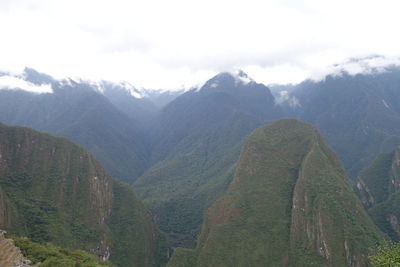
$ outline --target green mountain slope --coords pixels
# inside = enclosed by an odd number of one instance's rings
[[[360,198],[371,216],[380,229],[386,233],[395,241],[400,241],[400,223],[399,225],[400,214],[400,148],[397,148],[396,150],[390,153],[381,154],[366,168],[359,175],[357,182],[357,187]]]
[[[196,250],[176,249],[168,266],[366,266],[368,249],[381,241],[383,236],[369,218],[349,184],[343,168],[336,156],[327,146],[315,128],[310,125],[291,119],[285,119],[255,130],[248,139],[241,153],[233,180],[225,194],[208,210]]]
[[[268,88],[253,81],[244,82],[240,79],[249,79],[243,72],[237,76],[228,73],[221,73],[210,80],[198,91],[190,91],[180,96],[164,108],[158,118],[158,126],[154,130],[154,145],[151,153],[152,167],[134,183],[135,188],[146,205],[156,217],[162,230],[168,233],[172,240],[173,245],[193,247],[198,232],[203,219],[204,212],[226,189],[232,178],[235,163],[239,155],[241,146],[244,139],[252,130],[261,125],[266,120],[272,120],[278,113],[272,96]]]
[[[18,90],[0,90],[0,122],[9,125],[15,125],[28,127],[58,136],[63,136],[84,147],[94,154],[111,175],[126,182],[131,182],[143,173],[147,166],[148,151],[146,145],[146,138],[142,131],[141,124],[123,113],[91,84],[83,82],[77,82],[70,80],[57,81],[50,77],[27,68],[24,73],[27,81],[51,84],[54,93],[39,94]]]
[[[18,127],[8,127],[0,124],[0,229],[4,229],[12,234],[26,236],[37,242],[50,242],[64,247],[89,251],[111,261],[120,266],[160,266],[167,256],[167,251],[163,244],[164,240],[163,236],[159,233],[150,216],[129,186],[111,178],[89,152],[75,145],[66,139],[55,137],[26,128]]]

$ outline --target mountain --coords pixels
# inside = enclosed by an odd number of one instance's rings
[[[367,167],[359,174],[357,181],[357,187],[358,193],[364,205],[375,222],[383,232],[387,233],[392,239],[397,242],[400,241],[400,224],[399,226],[400,215],[400,148],[398,148],[391,152],[381,154]]]
[[[140,123],[142,128],[147,128],[159,109],[148,97],[146,97],[147,92],[135,88],[129,84],[125,83],[116,84],[105,81],[103,81],[98,85],[101,89],[102,94],[117,108],[126,115],[135,121]]]
[[[47,75],[39,73],[31,69],[26,69],[21,77],[10,77],[19,80],[18,86],[21,82],[29,82],[30,87],[47,85],[53,91],[49,93],[36,93],[12,87],[5,90],[0,90],[0,121],[9,125],[25,126],[50,133],[54,135],[66,137],[90,150],[112,175],[124,181],[132,182],[137,177],[143,173],[147,166],[148,151],[146,137],[142,124],[120,111],[109,99],[90,83],[76,81],[69,79],[58,81]]]
[[[0,124],[0,229],[4,229],[11,234],[21,236],[26,236],[36,242],[50,242],[63,247],[86,250],[105,259],[109,259],[115,264],[121,266],[160,266],[166,260],[167,254],[164,237],[158,230],[151,217],[129,186],[110,177],[89,152],[62,137],[55,137],[26,128],[18,127],[10,127]]]
[[[396,146],[400,145],[400,98],[400,67],[390,66],[380,70],[373,69],[363,74],[351,75],[344,71],[335,75],[329,75],[323,80],[318,82],[309,80],[290,88],[290,93],[283,93],[282,105],[287,108],[287,114],[298,119],[309,122],[316,126],[332,147],[339,155],[351,178],[355,179],[359,171],[370,163],[379,153],[392,151]]]
[[[169,103],[184,92],[180,91],[172,92],[167,91],[155,90],[138,89],[129,84],[124,82],[117,84],[105,81],[101,81],[98,85],[102,94],[119,110],[139,124],[137,127],[142,130],[143,133],[147,132],[153,123],[160,110]]]
[[[223,194],[232,178],[235,163],[238,157],[243,140],[251,131],[266,121],[274,119],[279,116],[279,108],[275,105],[273,97],[268,88],[252,80],[243,71],[236,74],[228,73],[220,73],[207,82],[198,90],[189,91],[178,97],[162,109],[155,122],[152,132],[153,144],[150,155],[150,163],[152,167],[134,182],[134,186],[140,197],[155,216],[162,230],[168,233],[172,240],[172,244],[189,247],[194,246],[194,242],[203,218],[203,213],[217,198]]]
[[[168,266],[368,266],[367,249],[383,240],[383,235],[372,222],[351,187],[344,170],[334,152],[327,146],[314,126],[291,119],[283,119],[255,130],[247,140],[241,152],[233,180],[224,195],[207,211],[196,249],[176,249]]]
[[[171,102],[180,95],[184,93],[184,90],[171,91],[157,90],[146,90],[146,96],[154,105],[160,109],[161,109]]]

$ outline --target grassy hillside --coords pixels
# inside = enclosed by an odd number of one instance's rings
[[[26,128],[18,127],[8,127],[0,124],[0,215],[0,227],[15,235],[26,236],[36,242],[51,242],[57,245],[69,248],[85,250],[105,258],[109,258],[119,266],[160,266],[166,260],[167,252],[163,236],[159,233],[150,216],[129,186],[111,178],[89,152],[64,138],[58,138]]]
[[[233,180],[225,194],[208,210],[196,250],[176,249],[168,266],[354,266],[366,266],[368,248],[380,242],[384,236],[372,222],[364,210],[361,203],[351,189],[343,168],[334,153],[326,145],[313,126],[291,119],[286,119],[258,129],[249,137],[241,153]]]

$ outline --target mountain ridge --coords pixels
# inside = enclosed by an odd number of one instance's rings
[[[287,115],[311,123],[316,126],[332,147],[339,155],[348,172],[351,179],[355,180],[359,172],[370,163],[379,153],[389,152],[400,144],[400,129],[395,126],[400,124],[400,107],[397,103],[400,99],[399,87],[400,81],[400,67],[392,66],[381,72],[352,75],[345,72],[338,76],[328,75],[323,81],[305,81],[297,85],[290,87],[285,96],[286,100],[280,103]],[[299,103],[296,107],[290,107],[289,102],[294,99]]]
[[[345,266],[359,266],[368,264],[368,248],[383,240],[383,235],[374,225],[364,210],[360,202],[352,190],[343,169],[335,154],[327,147],[315,128],[310,125],[291,119],[283,119],[255,130],[247,140],[239,159],[234,178],[225,194],[208,209],[195,251],[177,248],[168,266],[250,266]]]

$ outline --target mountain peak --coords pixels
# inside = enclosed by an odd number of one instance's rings
[[[38,85],[50,84],[55,81],[54,80],[51,76],[44,73],[39,72],[33,68],[25,67],[23,71],[22,78],[31,83]]]
[[[207,89],[222,88],[235,88],[252,83],[255,81],[247,75],[244,71],[240,70],[235,70],[237,71],[231,71],[221,72],[206,82],[200,89],[201,90]]]
[[[249,77],[247,73],[246,73],[242,70],[238,69],[238,70],[222,72],[218,74],[211,79],[218,78],[225,78],[235,79],[236,81],[240,81],[244,83],[248,83],[254,80]]]
[[[122,81],[118,83],[115,83],[107,81],[101,81],[101,82],[97,84],[97,86],[101,92],[101,93],[105,94],[116,93],[122,93],[120,92],[127,94],[132,97],[135,98],[139,99],[147,97],[147,93],[144,89],[135,87],[133,85],[126,81]]]
[[[21,90],[26,91],[32,93],[39,93],[37,94],[46,93],[53,93],[53,89],[51,84],[53,80],[52,80],[51,76],[46,75],[40,73],[33,69],[25,68],[22,73],[2,72],[0,74],[0,90],[4,89],[9,90]]]
[[[240,70],[238,70],[233,73],[237,75],[236,76],[244,78],[249,78],[249,76],[244,71],[239,69]]]

